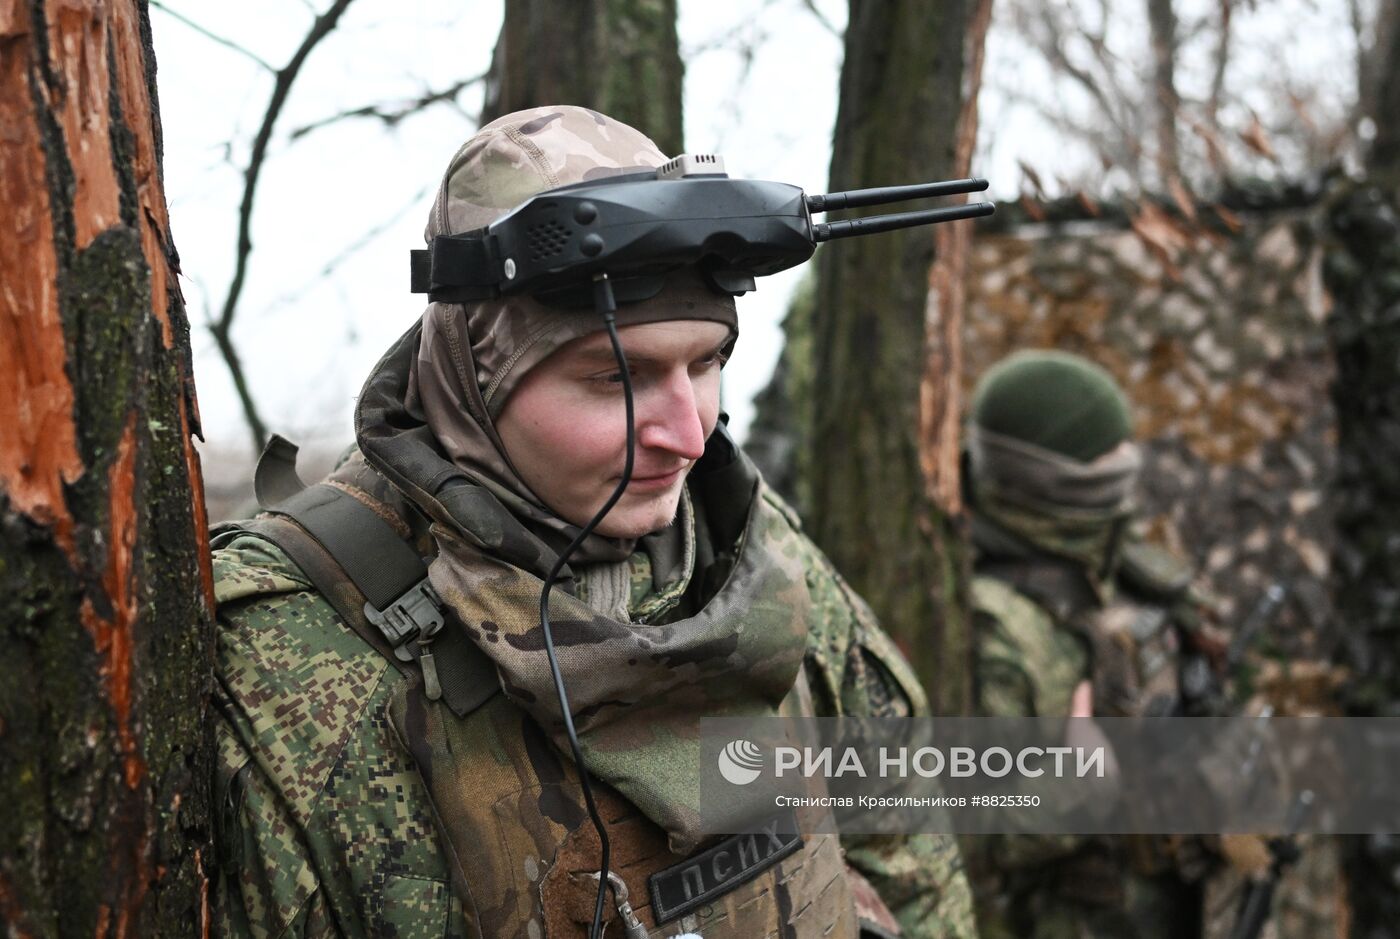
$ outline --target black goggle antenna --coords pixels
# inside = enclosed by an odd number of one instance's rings
[[[810,213],[820,213],[844,209],[883,205],[915,199],[986,191],[989,182],[981,177],[901,186],[873,188],[806,196],[806,204]],[[841,238],[873,234],[910,227],[991,215],[996,210],[992,203],[981,202],[940,208],[813,224],[813,239],[818,243]]]
[[[977,178],[863,189],[817,195],[807,195],[806,200],[809,211],[816,213],[842,209],[881,205],[914,199],[985,191],[989,186],[987,179]]]

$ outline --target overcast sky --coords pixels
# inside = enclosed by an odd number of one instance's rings
[[[407,251],[419,246],[434,188],[450,155],[474,130],[480,89],[462,94],[460,109],[440,106],[390,129],[375,121],[348,120],[290,140],[291,131],[338,112],[372,103],[394,104],[485,70],[500,26],[501,3],[356,0],[334,33],[313,52],[288,101],[260,180],[253,227],[254,249],[234,334],[260,407],[271,428],[297,440],[349,440],[350,408],[364,376],[382,352],[420,314],[424,300],[407,292]],[[216,43],[162,10],[152,10],[164,125],[166,182],[194,334],[195,366],[206,436],[211,443],[241,446],[247,435],[229,377],[201,322],[223,303],[232,269],[243,165],[272,85],[268,71],[248,56]],[[820,192],[825,182],[841,42],[796,1],[772,3],[757,19],[741,15],[755,4],[682,3],[682,44],[695,53],[689,56],[685,95],[687,149],[722,153],[732,175],[783,180]],[[313,18],[309,5],[268,0],[222,5],[166,0],[168,7],[275,66],[287,61]],[[749,397],[763,384],[777,357],[781,312],[796,279],[796,273],[766,279],[758,293],[740,301],[743,339],[727,373],[726,399],[741,429],[750,421]],[[736,46],[745,42],[760,47],[746,78]],[[820,5],[838,29],[843,21],[844,2]]]
[[[419,247],[434,188],[450,155],[475,129],[480,87],[462,93],[459,107],[437,106],[390,129],[373,120],[343,120],[293,139],[293,130],[370,103],[391,106],[485,71],[500,26],[501,0],[355,0],[336,31],[314,50],[285,105],[260,182],[253,223],[253,251],[234,336],[263,416],[271,429],[299,441],[329,445],[350,441],[350,410],[365,375],[380,355],[421,313],[424,299],[408,293],[407,251]],[[216,452],[246,448],[248,436],[230,379],[202,323],[222,306],[233,266],[242,170],[273,84],[269,70],[289,60],[324,0],[244,0],[236,5],[166,0],[152,12],[165,143],[166,188],[194,334],[195,370],[206,437]],[[818,18],[799,0],[681,0],[680,34],[687,65],[685,96],[686,149],[723,154],[730,175],[785,181],[815,193],[826,189],[846,0],[817,0]],[[1087,154],[1059,136],[1023,100],[1054,86],[1049,70],[1003,31],[993,30],[979,148],[972,172],[991,178],[995,196],[1013,198],[1023,183],[1017,161],[1033,163],[1048,179],[1083,171]],[[1260,46],[1237,67],[1334,76],[1338,89],[1347,85],[1337,61],[1345,27],[1344,4],[1281,0],[1268,12],[1239,15]],[[802,269],[761,280],[757,292],[739,300],[742,339],[726,372],[725,399],[741,437],[752,418],[751,397],[765,384],[780,350],[780,318]],[[1115,5],[1120,31],[1141,35],[1132,15]],[[216,42],[172,14],[186,18],[244,51]],[[1055,89],[1072,107],[1075,92]],[[1187,14],[1206,0],[1181,3]],[[746,69],[743,47],[754,49]]]

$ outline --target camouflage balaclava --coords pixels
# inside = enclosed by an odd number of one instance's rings
[[[422,340],[410,380],[410,407],[420,407],[433,434],[454,464],[486,487],[527,524],[572,538],[579,530],[543,504],[513,468],[494,425],[507,399],[528,371],[566,343],[604,328],[600,317],[591,311],[548,306],[527,295],[468,303],[431,303],[423,317]],[[553,105],[509,114],[486,125],[457,151],[444,174],[424,236],[429,243],[435,235],[460,233],[487,225],[535,194],[556,187],[659,166],[668,159],[647,136],[592,109]],[[720,321],[738,335],[734,298],[712,291],[693,269],[670,274],[664,293],[650,300],[620,306],[616,316],[618,327],[675,319]],[[635,542],[592,534],[574,555],[575,562],[620,561],[633,553]]]
[[[1131,415],[1126,397],[1108,372],[1082,357],[1050,350],[1017,352],[988,369],[974,392],[967,437],[973,499],[979,513],[1044,548],[1098,567],[1104,566],[1118,523],[1129,515],[1141,461],[1140,450],[1132,440]]]

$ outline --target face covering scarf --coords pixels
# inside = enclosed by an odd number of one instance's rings
[[[1116,531],[1131,513],[1133,489],[1141,468],[1140,449],[1128,441],[1086,464],[1049,450],[986,430],[972,423],[966,432],[977,511],[983,516],[1044,549],[1082,564],[1089,570],[1102,574],[1110,564]]]

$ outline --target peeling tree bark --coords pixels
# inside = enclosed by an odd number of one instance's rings
[[[682,98],[683,69],[676,30],[677,0],[506,0],[505,16],[488,77],[482,124],[516,110],[546,105],[567,104],[592,108],[635,127],[652,138],[662,151],[672,156],[681,152],[683,139]]]
[[[909,656],[939,713],[966,713],[970,659],[965,601],[966,553],[959,524],[946,512],[957,510],[956,443],[960,250],[948,232],[913,229],[824,247],[818,260],[817,304],[812,323],[813,374],[812,433],[799,466],[812,494],[807,516],[813,536],[868,601]],[[831,173],[832,190],[904,183],[957,176],[970,158],[975,77],[990,4],[979,0],[851,0]],[[936,237],[945,253],[931,275]],[[930,278],[938,289],[930,307]]]
[[[944,615],[934,620],[927,645],[932,649],[929,666],[937,670],[931,686],[942,714],[970,714],[973,690],[969,678],[974,655],[970,624],[969,570],[966,563],[961,467],[962,378],[964,371],[962,342],[966,304],[966,279],[972,230],[970,221],[941,225],[934,229],[935,258],[929,270],[924,326],[925,360],[919,391],[919,425],[920,463],[928,496],[944,520],[941,538],[950,575],[940,597]],[[954,151],[950,177],[971,176],[971,161],[977,138],[979,93],[986,37],[991,23],[992,0],[970,0],[964,41],[962,102],[953,133]]]
[[[212,596],[198,460],[190,440],[199,430],[185,317],[161,179],[161,141],[146,4],[140,0],[0,0],[0,328],[0,637],[6,652],[0,678],[0,918],[10,936],[191,936],[205,930],[208,747],[202,705],[208,686]]]

